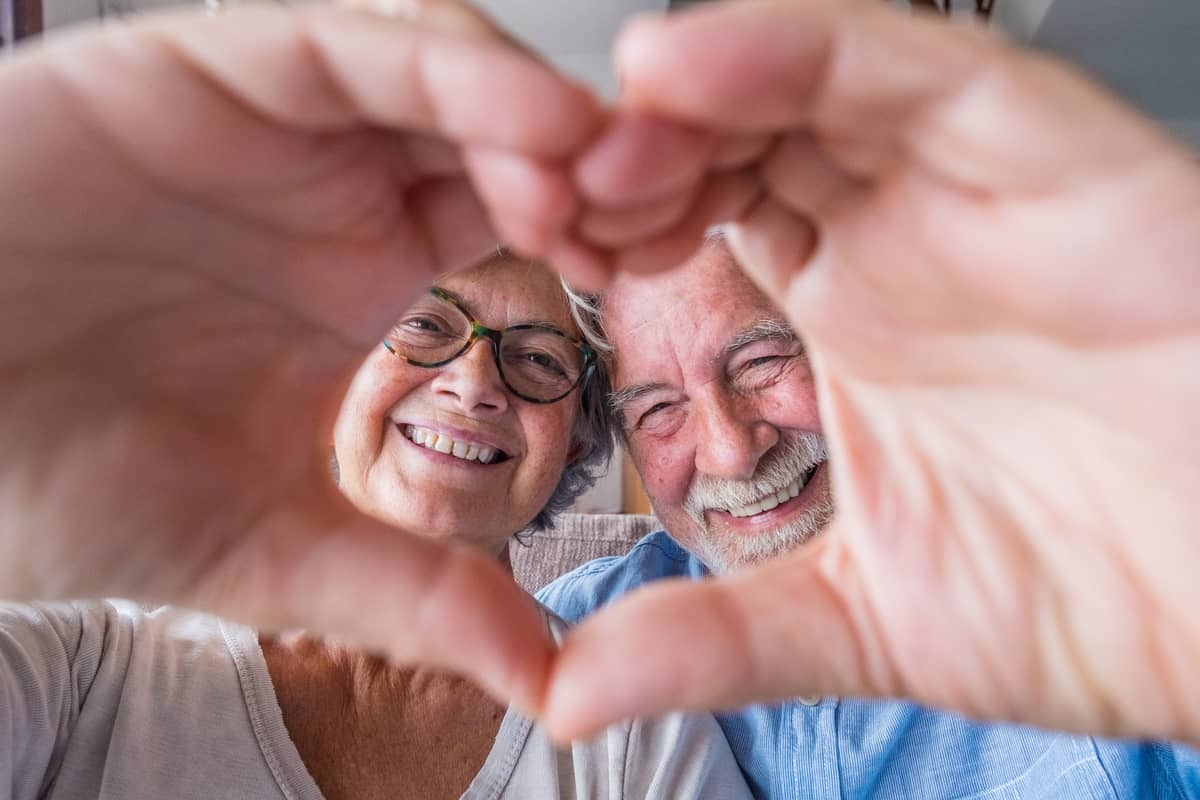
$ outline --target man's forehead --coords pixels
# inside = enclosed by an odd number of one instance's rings
[[[685,265],[673,271],[651,275],[623,275],[615,281],[604,302],[605,326],[615,350],[617,389],[641,383],[675,383],[685,373],[708,364],[716,365],[732,342],[766,318],[780,317],[767,299],[739,269],[723,247],[708,247]]]
[[[651,335],[683,328],[710,327],[714,310],[741,312],[748,316],[759,316],[771,307],[768,300],[739,268],[724,246],[708,245],[687,263],[673,270],[645,275],[620,274],[607,292],[604,317],[612,322],[614,340]]]

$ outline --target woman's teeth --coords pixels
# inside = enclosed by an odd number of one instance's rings
[[[476,443],[462,440],[456,440],[444,434],[440,434],[434,431],[411,425],[405,425],[402,430],[406,438],[421,446],[468,461],[477,461],[483,464],[489,464],[500,455],[500,451],[490,447]]]

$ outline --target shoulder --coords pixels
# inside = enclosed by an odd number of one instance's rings
[[[0,604],[0,653],[10,661],[20,653],[31,667],[40,666],[51,670],[67,666],[74,672],[77,681],[103,670],[122,670],[149,652],[191,651],[223,642],[220,621],[210,615],[169,607],[150,609],[126,600],[95,600],[53,603]]]
[[[671,577],[701,578],[708,573],[701,563],[685,550],[664,531],[657,531],[644,537],[622,556],[605,557],[591,561],[560,577],[538,592],[537,599],[569,621],[574,622],[614,599],[648,582]]]
[[[136,604],[118,600],[98,600],[49,603],[41,602],[0,604],[0,637],[10,644],[17,641],[38,644],[38,649],[58,652],[67,657],[102,648],[107,644],[124,639],[136,628],[144,613]]]
[[[228,657],[226,624],[209,614],[168,606],[150,608],[127,600],[107,599],[52,603],[0,604],[0,655],[8,661],[25,660],[30,668],[50,670],[70,669],[76,682],[86,685],[90,677],[105,674],[111,676],[139,667],[158,667],[195,661],[204,653],[209,660]]]
[[[1154,741],[1146,742],[1134,742],[1119,740],[1094,739],[1095,753],[1120,797],[1140,795],[1147,792],[1153,797],[1165,800],[1188,800],[1200,797],[1200,752],[1184,745]]]

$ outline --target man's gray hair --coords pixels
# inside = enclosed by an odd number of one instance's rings
[[[598,293],[582,293],[574,291],[564,280],[563,286],[570,304],[571,315],[582,335],[597,353],[598,361],[603,363],[606,373],[605,377],[609,387],[606,391],[603,405],[608,430],[625,441],[625,430],[616,408],[612,405],[611,379],[615,369],[614,348],[603,321],[604,294]],[[728,250],[725,227],[718,225],[706,229],[703,247],[715,246]]]
[[[578,293],[571,289],[564,280],[563,284],[569,301],[571,315],[584,338],[596,352],[598,361],[603,367],[607,386],[601,405],[601,412],[605,419],[604,424],[611,436],[619,437],[623,444],[627,444],[624,425],[612,403],[612,376],[615,370],[613,346],[605,329],[602,315],[603,295],[599,293]]]
[[[611,376],[613,365],[614,348],[603,324],[602,311],[604,296],[599,293],[581,293],[574,290],[564,279],[562,285],[569,301],[571,314],[582,335],[597,353],[598,357],[605,362]],[[707,228],[703,242],[703,247],[716,246],[728,249],[725,227],[718,225]]]

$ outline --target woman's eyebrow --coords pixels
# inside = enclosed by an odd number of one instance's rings
[[[566,326],[561,322],[556,322],[548,320],[533,318],[534,319],[523,320],[506,327],[531,326],[550,328],[572,336],[578,336],[570,332],[570,326]]]
[[[551,328],[563,333],[571,335],[569,326],[564,327],[563,323],[539,318],[527,319],[506,327],[514,327],[524,325],[530,325]],[[440,286],[435,286],[439,291],[443,292],[453,298],[466,313],[473,319],[477,319],[475,312],[471,310],[467,303],[457,294]]]

